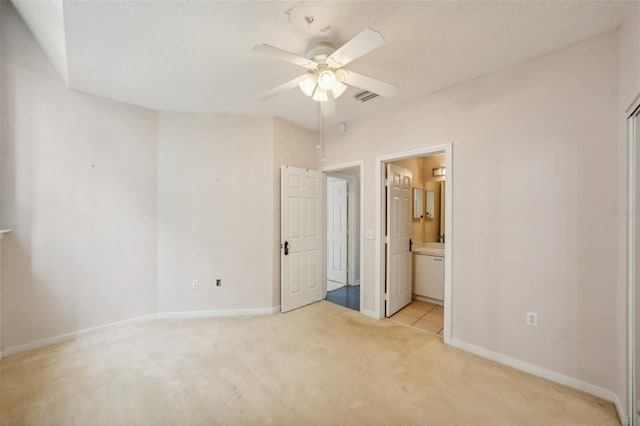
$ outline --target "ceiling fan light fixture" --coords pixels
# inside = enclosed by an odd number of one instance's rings
[[[312,99],[315,101],[320,102],[324,102],[328,101],[327,91],[318,88],[313,95]]]
[[[308,96],[312,96],[316,87],[316,80],[315,76],[310,74],[307,78],[304,79],[299,82],[299,86],[303,93]]]
[[[336,75],[333,71],[325,69],[318,74],[318,85],[321,89],[326,91],[332,89],[335,85],[337,81]]]
[[[332,89],[331,89],[334,99],[338,98],[340,96],[344,93],[348,86],[339,81],[338,80]]]

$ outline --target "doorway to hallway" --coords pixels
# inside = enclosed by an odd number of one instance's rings
[[[354,310],[360,311],[361,289],[360,285],[361,227],[361,212],[360,199],[361,169],[360,165],[325,171],[326,179],[326,300]]]

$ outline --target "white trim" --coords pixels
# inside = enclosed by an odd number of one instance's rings
[[[149,321],[157,318],[157,314],[154,313],[116,322],[106,324],[77,331],[56,336],[49,338],[43,339],[28,343],[7,348],[2,351],[2,357],[8,356],[22,352],[28,351],[55,344],[60,343],[99,332],[126,325],[129,325]]]
[[[0,229],[0,240],[2,240],[5,236],[7,234],[13,231],[10,229]]]
[[[412,300],[414,300],[426,302],[442,306],[444,306],[444,301],[416,294],[412,294]]]
[[[640,106],[640,91],[631,102],[625,111],[628,115],[628,119]]]
[[[614,392],[558,373],[496,352],[454,339],[449,339],[448,344],[452,346],[481,357],[485,358],[530,374],[583,392],[598,397],[614,404],[622,425],[625,426],[629,424],[629,420],[620,402],[618,397]]]
[[[361,313],[366,316],[376,320],[380,320],[379,319],[377,316],[376,312],[369,310],[361,309]]]
[[[237,317],[246,316],[268,315],[280,312],[280,306],[264,308],[236,309],[215,310],[199,311],[187,311],[165,312],[158,313],[158,319],[174,319],[197,318]]]
[[[204,311],[163,312],[150,314],[85,329],[24,344],[10,347],[0,352],[0,358],[35,349],[76,339],[85,336],[123,326],[145,322],[157,319],[171,319],[231,317],[265,315],[279,313],[282,307],[279,305],[274,307],[249,309],[236,309]]]
[[[637,426],[637,417],[636,413],[638,409],[637,399],[636,378],[638,366],[636,364],[636,354],[638,342],[636,340],[636,326],[635,321],[637,308],[635,304],[637,287],[636,264],[636,255],[637,233],[636,227],[637,201],[637,152],[638,146],[637,135],[638,118],[640,114],[640,105],[636,104],[628,119],[628,169],[627,220],[627,273],[628,321],[627,325],[628,337],[627,359],[628,377],[628,416],[631,420],[631,426]],[[640,98],[636,98],[636,102],[640,102]]]
[[[445,234],[446,238],[445,249],[445,270],[443,342],[447,343],[451,339],[452,331],[452,259],[453,236],[453,211],[452,207],[453,197],[453,183],[454,175],[451,143],[446,143],[376,157],[375,167],[376,175],[376,199],[375,218],[376,222],[375,253],[375,304],[376,316],[379,320],[384,317],[384,286],[382,281],[385,266],[382,261],[384,257],[384,206],[383,202],[385,187],[383,168],[385,163],[402,159],[426,156],[436,154],[445,154],[445,164],[447,172],[445,183]]]
[[[366,283],[365,279],[364,258],[365,247],[364,244],[365,235],[364,226],[364,201],[365,197],[364,174],[364,170],[365,164],[364,160],[356,160],[354,161],[338,164],[322,167],[320,170],[325,173],[331,172],[335,172],[356,167],[359,167],[360,177],[359,175],[360,187],[360,267],[360,271],[359,275],[361,283]],[[360,312],[365,315],[370,316],[370,312],[363,309],[364,302],[363,295],[363,288],[361,285],[360,294]],[[325,274],[325,278],[323,281],[325,288],[324,297],[326,297],[326,249],[323,268]],[[325,196],[325,206],[324,210],[326,213],[326,193]],[[326,234],[326,219],[324,233]],[[373,318],[379,319],[374,316]]]

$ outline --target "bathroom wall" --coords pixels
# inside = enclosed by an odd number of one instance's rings
[[[437,154],[424,157],[423,158],[424,182],[437,182],[444,181],[446,177],[438,176],[433,176],[433,169],[447,166],[446,165],[446,156],[443,154]]]

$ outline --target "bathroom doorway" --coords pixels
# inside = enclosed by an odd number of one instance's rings
[[[380,180],[379,251],[379,263],[380,269],[378,282],[380,294],[380,317],[386,317],[398,322],[447,339],[450,337],[451,276],[451,200],[452,190],[450,145],[441,145],[410,153],[405,153],[378,159]]]
[[[353,310],[361,311],[361,255],[362,226],[361,189],[362,180],[361,173],[363,167],[358,163],[353,165],[346,165],[334,167],[329,170],[324,170],[326,177],[326,262],[326,300]]]

